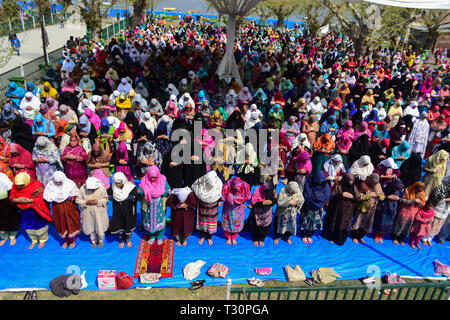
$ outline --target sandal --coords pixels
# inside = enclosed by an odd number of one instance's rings
[[[31,291],[27,291],[24,297],[24,300],[32,300],[30,299],[31,297]]]
[[[264,286],[264,282],[260,279],[256,278],[250,278],[252,279],[248,279],[249,284],[257,287],[260,287]]]
[[[204,286],[204,285],[206,281],[207,280],[196,280],[192,282],[191,283],[191,287],[189,287],[189,290],[196,290]]]
[[[311,286],[315,284],[315,282],[313,278],[307,278],[303,281],[309,286]]]
[[[38,300],[37,297],[37,292],[36,291],[32,291],[31,296],[31,300]]]
[[[375,277],[371,276],[366,276],[368,277],[361,278],[360,281],[364,284],[374,284],[376,281]]]

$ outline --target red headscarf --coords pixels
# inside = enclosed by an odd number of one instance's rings
[[[229,180],[223,185],[222,192],[222,201],[226,201],[228,203],[232,205],[239,205],[243,203],[251,198],[250,186],[244,181],[238,177],[234,177],[233,179]]]

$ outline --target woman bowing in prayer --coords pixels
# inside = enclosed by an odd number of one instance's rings
[[[307,178],[304,186],[303,195],[305,199],[305,203],[302,209],[302,212],[300,216],[300,232],[303,242],[311,244],[313,242],[311,238],[316,231],[323,229],[323,218],[324,208],[331,195],[331,191],[326,179],[324,171],[315,171],[311,176]]]
[[[315,171],[321,170],[325,162],[330,159],[330,155],[331,155],[335,147],[335,143],[332,139],[330,134],[326,133],[314,142],[313,147],[314,153],[312,161],[313,169]]]
[[[35,163],[36,175],[38,179],[45,187],[50,180],[53,174],[58,170],[63,168],[57,147],[47,137],[41,136],[36,140],[34,149],[32,154],[32,158]]]
[[[408,141],[411,147],[411,152],[420,154],[421,158],[424,158],[428,141],[429,132],[430,126],[428,120],[426,119],[427,115],[426,112],[422,112],[418,120],[414,124],[413,128],[409,137]]]
[[[16,241],[16,237],[20,226],[20,218],[19,213],[17,207],[12,204],[9,198],[13,183],[7,175],[3,173],[0,173],[0,205],[2,209],[0,215],[0,246],[3,246],[10,239],[10,246],[15,245]]]
[[[341,155],[337,154],[334,154],[328,161],[324,163],[323,170],[332,189],[336,182],[341,180],[343,175],[346,173],[346,170],[343,163]]]
[[[274,224],[276,232],[274,243],[278,244],[280,239],[284,238],[289,245],[292,244],[290,237],[296,235],[297,229],[297,217],[300,213],[300,210],[305,200],[301,190],[297,182],[291,181],[281,191],[278,198]]]
[[[423,182],[417,182],[412,185],[406,188],[403,196],[400,201],[398,210],[394,225],[392,236],[393,243],[397,245],[400,243],[403,247],[404,243],[404,239],[410,235],[411,229],[415,218],[418,212],[421,207],[425,206],[426,202],[426,195],[424,189],[425,186]]]
[[[358,188],[360,195],[355,218],[352,228],[352,237],[355,244],[362,243],[360,244],[365,244],[364,238],[366,234],[371,233],[376,209],[379,201],[383,201],[385,196],[379,183],[380,179],[378,174],[373,173],[362,182]]]
[[[217,175],[215,171],[211,171],[194,181],[191,188],[198,199],[197,224],[196,228],[200,233],[201,238],[199,241],[199,245],[203,244],[204,240],[207,239],[209,245],[213,245],[212,237],[217,231],[218,213],[219,201],[222,196],[223,183]]]
[[[142,216],[142,221],[141,223],[144,231],[149,237],[148,241],[151,246],[156,239],[158,246],[162,244],[166,226],[166,214],[163,205],[163,201],[162,197],[168,196],[170,187],[165,176],[161,174],[159,168],[154,165],[148,169],[147,174],[143,177],[139,186],[139,194],[141,197],[141,204],[142,208],[141,212]]]
[[[251,225],[251,230],[253,238],[253,245],[259,247],[264,246],[264,241],[267,236],[271,226],[273,215],[273,207],[277,201],[276,189],[273,183],[269,181],[265,183],[256,189],[251,199],[252,206],[249,221],[250,219]]]
[[[106,189],[109,189],[110,185],[109,178],[111,174],[109,170],[110,158],[110,154],[105,150],[101,148],[100,144],[97,143],[92,146],[92,150],[87,155],[88,159],[87,161],[87,165],[90,170],[90,176],[98,178],[103,184]]]
[[[363,156],[353,163],[349,170],[349,173],[353,174],[355,177],[355,182],[359,187],[359,183],[365,181],[367,177],[371,175],[373,173],[374,169],[373,165],[370,160],[370,157],[366,155],[367,156]]]
[[[122,172],[116,172],[113,177],[113,183],[110,189],[107,191],[109,196],[112,200],[113,207],[112,214],[112,218],[109,225],[109,230],[113,235],[117,234],[120,241],[119,248],[123,248],[126,242],[128,248],[132,246],[131,237],[132,233],[136,227],[137,215],[136,204],[138,200],[138,190],[134,183],[130,182]]]
[[[13,171],[15,176],[16,175],[21,172],[25,172],[29,175],[32,180],[36,179],[35,165],[33,161],[31,152],[23,148],[21,145],[13,143],[11,146],[11,156],[9,161],[9,165]]]
[[[50,210],[47,203],[43,199],[44,186],[37,180],[32,180],[27,172],[21,172],[15,176],[14,184],[9,197],[10,201],[18,207],[21,219],[21,223],[25,229],[32,242],[29,249],[33,249],[39,241],[39,249],[43,248],[48,240],[48,225],[52,220]]]
[[[188,186],[183,188],[174,188],[172,189],[168,198],[166,204],[171,210],[171,234],[175,237],[177,246],[187,246],[187,239],[192,234],[194,227],[194,210],[197,206],[197,200],[192,190]]]
[[[75,242],[80,231],[80,213],[79,208],[75,201],[80,190],[72,180],[68,179],[64,173],[60,171],[56,171],[51,177],[48,183],[45,187],[43,195],[44,200],[53,205],[51,207],[54,224],[59,235],[64,241],[62,248],[65,249],[68,245],[71,250],[75,247]]]
[[[103,248],[105,233],[108,229],[109,225],[109,220],[107,212],[108,195],[103,183],[98,179],[94,177],[89,177],[86,181],[85,185],[82,186],[76,199],[76,203],[80,206],[81,212],[82,230],[84,234],[90,236],[91,244],[92,248]]]
[[[228,246],[232,243],[235,245],[237,244],[236,239],[239,233],[244,228],[245,208],[245,202],[251,199],[250,185],[237,176],[232,179],[225,182],[222,191],[222,197],[221,199],[224,203],[222,214],[222,225]]]
[[[397,146],[392,149],[391,156],[394,160],[398,167],[400,167],[403,163],[406,160],[411,156],[410,147],[409,143],[405,140]]]
[[[339,182],[338,181],[333,189],[331,198],[326,209],[326,213],[324,221],[324,226],[322,234],[322,237],[330,241],[331,242],[341,246],[345,243],[351,228],[352,220],[357,204],[360,195],[354,183],[355,179],[353,175],[346,173]]]
[[[131,160],[130,162],[129,152],[125,143],[124,142],[120,142],[116,152],[114,156],[112,157],[113,161],[112,161],[115,165],[115,171],[116,173],[121,172],[126,176],[127,180],[133,183],[134,181],[131,168],[132,164]]]

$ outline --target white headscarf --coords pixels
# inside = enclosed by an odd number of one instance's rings
[[[374,170],[374,168],[373,164],[372,164],[369,156],[365,155],[360,158],[351,165],[349,172],[352,174],[357,178],[361,180],[365,180],[368,176],[372,174]],[[367,167],[363,165],[368,164]]]
[[[324,171],[326,171],[330,177],[336,177],[337,173],[337,172],[340,168],[343,172],[346,172],[346,170],[343,164],[342,158],[341,155],[337,154],[334,154],[329,160],[325,162],[323,167]],[[336,165],[332,162],[335,161],[340,161],[339,165]]]
[[[174,189],[169,193],[173,194],[178,197],[178,199],[180,202],[181,203],[185,202],[187,198],[192,191],[190,187],[185,187],[183,188],[178,188]]]
[[[199,178],[193,183],[192,188],[193,192],[194,192],[198,199],[207,204],[213,203],[217,201],[221,198],[222,194],[222,190],[223,184],[221,180],[217,175],[216,171],[210,171],[205,175]]]
[[[305,148],[311,149],[311,146],[309,140],[307,139],[307,135],[304,133],[300,133],[293,142],[292,145],[292,149],[294,149],[300,146],[307,147]],[[303,142],[301,141],[304,140]]]
[[[389,157],[391,158],[388,158],[380,162],[380,164],[386,167],[386,168],[399,169],[399,168],[395,162],[393,158]]]
[[[135,187],[135,185],[127,179],[125,175],[121,172],[116,172],[113,177],[113,179],[114,183],[112,185],[113,197],[116,201],[120,202],[124,201],[128,198],[129,194]],[[123,187],[119,188],[116,184],[116,183],[120,183],[121,182],[123,183]]]
[[[86,181],[85,186],[86,184],[86,189],[91,190],[95,190],[99,188],[99,187],[103,185],[101,181],[97,178],[93,177],[89,177]]]
[[[11,190],[13,185],[12,181],[10,180],[6,174],[2,173],[0,173],[0,200],[6,199],[8,197],[8,193],[7,192]],[[3,197],[4,195],[4,199]]]
[[[74,197],[78,195],[79,190],[75,183],[71,180],[61,171],[56,171],[52,176],[50,180],[46,186],[44,190],[43,197],[47,202],[52,202],[61,203],[65,201],[70,197]],[[62,185],[57,185],[58,182],[62,182]]]

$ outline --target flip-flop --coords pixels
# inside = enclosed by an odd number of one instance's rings
[[[197,280],[191,283],[191,287],[189,287],[189,290],[196,290],[204,286],[204,283],[207,281],[205,280]]]
[[[307,278],[303,281],[309,286],[311,286],[315,284],[315,282],[313,278]]]

